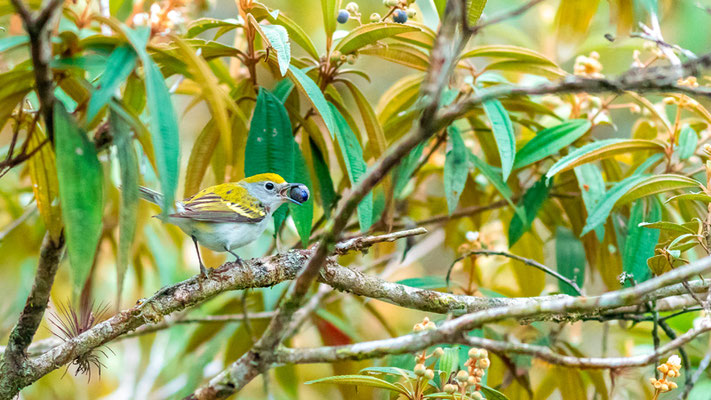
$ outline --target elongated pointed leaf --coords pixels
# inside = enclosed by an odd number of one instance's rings
[[[384,389],[405,395],[409,394],[406,389],[388,382],[379,378],[366,375],[342,375],[340,376],[332,376],[306,382],[306,384],[325,383],[343,384],[350,385],[364,386]]]
[[[383,39],[407,32],[418,31],[419,28],[409,25],[386,22],[379,22],[362,25],[354,29],[341,39],[334,48],[334,51],[339,51],[343,54],[349,54],[354,52],[367,45],[372,44],[379,40]]]
[[[39,213],[51,238],[55,243],[59,243],[63,227],[62,222],[60,205],[58,201],[59,195],[55,154],[40,125],[38,123],[34,128],[33,133],[29,139],[29,144],[27,150],[28,154],[35,152],[33,156],[28,160],[28,163],[33,192]],[[43,146],[40,150],[36,150],[38,146]]]
[[[592,212],[600,200],[605,196],[606,190],[604,181],[600,169],[594,164],[584,164],[573,169],[576,176],[586,210],[589,215]],[[601,243],[605,235],[604,225],[599,225],[595,230],[598,239]]]
[[[633,187],[640,182],[644,181],[645,176],[633,175],[615,184],[599,201],[591,212],[589,212],[586,224],[581,233],[582,236],[604,223],[618,200]]]
[[[363,158],[363,152],[361,146],[351,128],[335,106],[329,103],[332,112],[335,117],[336,123],[336,137],[346,164],[348,175],[352,186],[356,185],[367,170],[367,166]],[[358,214],[361,231],[367,231],[370,227],[372,223],[373,209],[373,197],[372,192],[367,194],[363,200],[358,204]]]
[[[500,45],[490,45],[478,46],[462,54],[461,58],[463,59],[477,57],[485,57],[510,59],[530,63],[537,63],[554,67],[558,67],[556,63],[545,56],[535,51],[522,47],[507,45]]]
[[[201,183],[206,172],[219,141],[220,135],[215,125],[214,121],[210,119],[196,139],[190,154],[184,182],[184,196],[188,197],[196,193],[200,190]]]
[[[358,87],[353,83],[349,81],[346,81],[346,86],[350,91],[360,112],[368,137],[373,157],[377,159],[384,153],[387,147],[387,141],[381,125],[370,103]]]
[[[447,130],[448,139],[447,144],[447,150],[444,169],[444,185],[449,215],[456,209],[461,194],[464,188],[469,172],[469,166],[467,160],[467,149],[463,141],[459,131],[455,126],[450,126]]]
[[[523,209],[526,218],[523,218],[518,214],[514,214],[510,223],[508,232],[509,246],[510,248],[520,239],[523,234],[529,230],[537,214],[544,202],[547,198],[550,190],[551,185],[547,182],[545,176],[539,180],[525,192],[521,200],[519,208]]]
[[[496,172],[494,169],[471,152],[469,154],[469,159],[477,170],[484,175],[511,206],[517,214],[522,220],[526,220],[526,215],[523,210],[516,206],[513,201],[511,189],[507,185]]]
[[[289,208],[297,230],[301,239],[302,244],[305,248],[308,244],[311,232],[314,211],[313,200],[311,199],[300,205],[289,203]],[[304,184],[308,187],[310,193],[313,193],[313,187],[310,176],[308,171],[306,162],[297,143],[292,140],[294,149],[293,151],[294,157],[294,170],[293,181]]]
[[[488,0],[468,0],[467,5],[467,9],[466,13],[467,17],[467,22],[469,26],[475,26],[482,14],[485,6]]]
[[[681,130],[679,137],[679,145],[677,150],[678,154],[680,160],[685,160],[692,156],[696,149],[698,142],[698,136],[694,129],[689,126],[690,125],[685,125]]]
[[[218,81],[207,62],[196,54],[196,50],[178,36],[172,36],[177,46],[182,59],[185,61],[195,82],[199,84],[202,96],[208,104],[215,123],[220,133],[220,143],[226,154],[226,162],[231,164],[232,160],[232,140],[232,127],[228,111],[237,112],[233,102],[220,86]]]
[[[695,193],[687,193],[674,196],[668,199],[665,203],[668,203],[674,200],[691,200],[700,201],[706,203],[711,203],[711,195],[701,192]]]
[[[283,77],[285,75],[291,60],[291,47],[287,31],[282,25],[260,25],[252,15],[248,13],[248,18],[250,22],[256,29],[262,38],[266,43],[276,54],[280,72]]]
[[[153,144],[161,189],[164,197],[162,208],[162,213],[169,213],[173,206],[179,173],[179,130],[177,122],[177,118],[165,80],[156,63],[151,59],[146,50],[146,42],[149,32],[145,29],[134,31],[122,24],[119,27],[136,51],[143,66],[145,77],[146,101],[150,114],[150,131]]]
[[[57,101],[54,106],[55,143],[59,194],[67,241],[67,249],[71,266],[74,295],[77,299],[87,279],[93,263],[102,228],[103,198],[103,172],[93,143],[89,141],[85,133],[79,129],[71,115],[66,111],[62,103]]]
[[[664,152],[665,146],[661,143],[656,141],[635,139],[608,139],[588,144],[572,152],[555,163],[545,175],[549,178],[557,174],[587,163],[611,157],[619,154],[623,154],[635,151],[643,151]]]
[[[116,152],[119,163],[121,183],[121,201],[119,217],[119,242],[117,256],[117,295],[120,300],[124,279],[130,256],[130,251],[135,235],[137,223],[137,215],[139,200],[139,181],[138,162],[133,145],[130,129],[127,123],[111,111],[109,118],[110,129],[116,146]]]
[[[639,200],[634,204],[630,213],[630,217],[628,225],[628,235],[625,242],[623,257],[623,263],[624,271],[633,275],[637,283],[647,280],[651,275],[647,263],[647,259],[654,256],[654,249],[659,239],[660,231],[656,229],[649,229],[639,226],[641,222],[656,222],[660,220],[661,216],[661,205],[654,199],[651,200],[645,208],[645,201]]]
[[[272,24],[277,24],[282,26],[286,29],[291,40],[301,47],[315,60],[319,60],[319,55],[317,50],[308,34],[294,21],[282,13],[278,13],[276,16],[268,10],[267,6],[253,0],[250,12],[258,19],[264,18]]]
[[[293,81],[296,86],[306,97],[311,104],[322,118],[332,138],[334,137],[336,126],[334,119],[334,114],[319,87],[307,74],[292,65],[289,66],[287,76]]]
[[[515,162],[513,168],[518,169],[557,153],[562,149],[576,141],[588,131],[591,125],[590,121],[581,119],[568,121],[556,126],[542,130],[522,148],[517,152]]]
[[[484,109],[487,116],[491,123],[492,129],[497,145],[502,167],[503,180],[506,181],[512,169],[516,155],[516,142],[513,127],[508,113],[499,100],[489,100],[483,104]]]
[[[358,55],[368,55],[373,56],[418,70],[425,71],[429,68],[429,56],[418,48],[405,44],[391,43],[386,46],[372,45],[364,48],[358,51]]]
[[[410,152],[401,163],[399,167],[397,168],[395,188],[395,196],[400,199],[400,195],[409,181],[414,171],[418,164],[423,152],[425,146],[425,142],[423,142],[410,151]]]
[[[245,175],[250,176],[262,173],[276,173],[289,182],[293,181],[294,169],[294,149],[291,125],[287,112],[282,103],[266,89],[260,88],[247,140],[245,151]],[[280,214],[274,213],[275,229],[277,232],[285,215],[286,207],[281,207],[277,210]]]
[[[330,173],[323,154],[313,140],[310,138],[310,143],[312,154],[313,165],[318,182],[322,205],[326,217],[330,216],[331,207],[333,206],[336,199],[336,195]]]
[[[621,205],[628,203],[640,198],[651,195],[684,188],[695,187],[703,189],[700,183],[692,178],[681,175],[673,174],[662,174],[658,175],[653,175],[646,178],[638,183],[633,187],[629,189],[627,193],[618,200],[616,204]]]
[[[105,71],[99,80],[96,91],[92,95],[88,105],[86,121],[91,122],[98,113],[109,101],[120,86],[128,77],[136,66],[137,59],[137,55],[134,49],[127,45],[120,45],[112,52],[107,61]]]
[[[324,24],[324,28],[329,46],[330,47],[331,40],[336,27],[336,23],[337,13],[336,9],[338,1],[336,0],[321,0],[321,4],[323,16]]]
[[[556,230],[555,241],[557,271],[562,275],[574,282],[581,288],[584,282],[586,257],[585,256],[585,249],[582,243],[574,236],[573,232],[566,228],[559,226]],[[578,296],[578,293],[566,283],[562,281],[558,281],[559,289],[561,292],[572,296]]]

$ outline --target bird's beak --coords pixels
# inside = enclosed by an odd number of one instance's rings
[[[309,197],[309,192],[308,188],[304,185],[299,183],[287,183],[289,184],[284,184],[284,186],[280,192],[281,197],[296,204],[300,205],[307,201]]]

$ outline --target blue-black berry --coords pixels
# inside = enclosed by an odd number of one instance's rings
[[[337,21],[342,24],[343,24],[347,22],[350,16],[350,14],[347,10],[343,9],[342,9],[338,11]]]
[[[394,11],[393,16],[393,21],[397,23],[403,23],[407,22],[408,17],[405,11],[398,9]]]
[[[309,191],[307,186],[300,184],[291,188],[289,195],[291,199],[300,204],[302,204],[309,199]]]

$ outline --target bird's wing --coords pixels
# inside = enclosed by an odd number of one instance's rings
[[[209,222],[232,222],[257,223],[263,220],[267,215],[266,209],[259,201],[249,194],[246,188],[236,184],[227,183],[205,189],[182,202],[183,210],[170,216]]]

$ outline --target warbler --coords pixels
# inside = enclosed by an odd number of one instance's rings
[[[308,187],[300,183],[288,183],[279,175],[272,173],[254,175],[236,182],[221,184],[209,187],[184,200],[176,202],[172,213],[155,215],[163,221],[175,225],[192,238],[196,249],[202,275],[207,276],[207,270],[202,261],[198,244],[217,252],[227,252],[235,256],[237,261],[241,263],[241,259],[233,250],[251,243],[262,234],[268,225],[274,211],[282,204],[289,201],[300,205],[309,200]],[[163,195],[145,187],[139,187],[140,197],[155,204],[162,205]]]

